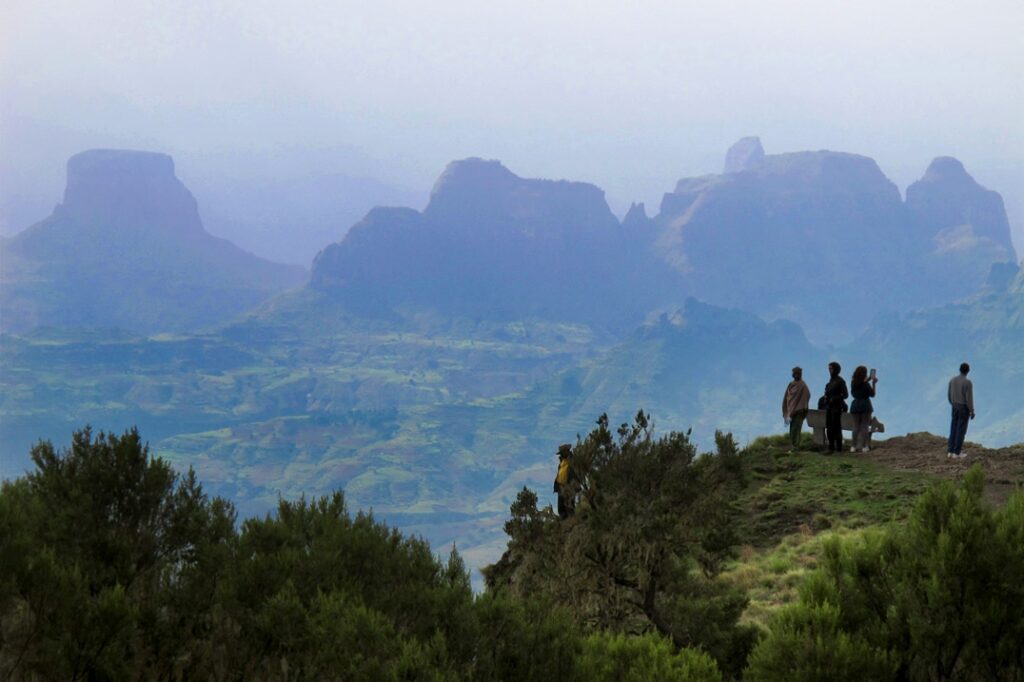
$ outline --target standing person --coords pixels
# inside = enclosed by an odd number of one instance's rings
[[[829,453],[841,452],[843,448],[841,417],[846,410],[846,399],[849,395],[845,380],[840,375],[841,367],[838,362],[832,361],[828,366],[830,377],[825,389],[826,408],[826,434]]]
[[[965,439],[969,420],[973,420],[975,416],[973,397],[973,384],[967,377],[970,370],[969,364],[965,362],[960,365],[960,373],[950,380],[948,390],[948,399],[952,409],[951,423],[947,457],[961,459],[965,457],[962,453],[963,444]]]
[[[559,461],[558,468],[553,488],[557,496],[557,509],[559,517],[564,520],[574,513],[574,499],[568,486],[572,478],[571,465],[571,457],[572,453],[570,444],[561,444],[557,453]]]
[[[859,451],[864,452],[869,452],[870,425],[873,408],[871,400],[876,394],[877,377],[873,377],[869,381],[867,367],[862,365],[856,368],[851,378],[850,389],[853,399],[850,408],[850,414],[854,421],[851,452]]]
[[[792,372],[792,380],[788,385],[782,401],[782,412],[785,423],[789,425],[789,435],[793,450],[799,446],[803,422],[807,415],[810,397],[810,389],[802,379],[802,367],[793,367]]]

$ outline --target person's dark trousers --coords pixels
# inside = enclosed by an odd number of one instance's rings
[[[952,407],[950,434],[948,442],[948,451],[959,456],[962,450],[967,430],[970,417],[970,413],[967,405],[955,404]]]
[[[791,419],[789,435],[793,447],[799,447],[800,444],[803,422],[807,414],[808,410],[797,410],[791,415]]]
[[[566,519],[574,513],[575,501],[572,495],[559,491],[557,501],[557,508],[558,514],[561,519]]]
[[[828,445],[828,451],[834,451],[841,452],[843,447],[842,427],[841,424],[842,411],[841,410],[826,410],[826,434]]]

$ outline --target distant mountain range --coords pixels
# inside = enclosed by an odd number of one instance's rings
[[[687,297],[801,324],[813,340],[837,343],[856,335],[880,312],[903,312],[962,299],[981,289],[993,268],[1017,262],[1001,197],[977,184],[957,160],[940,156],[908,190],[906,202],[870,158],[829,151],[766,155],[757,138],[744,138],[728,152],[724,174],[680,180],[651,219],[641,205],[634,205],[621,222],[611,213],[600,188],[584,183],[520,178],[496,161],[469,159],[451,163],[438,180],[425,209],[377,208],[314,258],[308,287],[359,315],[430,314],[496,321],[536,318],[580,322],[623,334],[651,316],[677,309]],[[2,331],[25,331],[35,326],[120,326],[136,331],[185,330],[220,324],[304,279],[301,270],[260,260],[205,232],[193,197],[175,176],[170,157],[142,152],[99,150],[79,154],[69,162],[66,196],[50,218],[3,242]]]
[[[535,316],[631,327],[654,311],[672,311],[690,296],[775,319],[796,320],[818,341],[839,342],[860,332],[881,311],[900,312],[957,300],[981,289],[994,265],[1015,264],[1016,258],[1001,197],[977,184],[956,159],[937,157],[920,180],[907,189],[907,201],[869,157],[826,151],[765,155],[757,138],[745,138],[727,153],[726,173],[682,180],[663,199],[659,213],[650,219],[642,205],[634,205],[620,223],[613,218],[600,190],[589,184],[522,179],[495,161],[472,159],[452,163],[439,179],[426,210],[374,209],[343,240],[324,249],[314,262],[310,286],[369,312],[420,309],[495,319]]]
[[[816,399],[828,360],[878,367],[882,381],[875,407],[891,434],[946,426],[945,382],[964,359],[973,364],[979,415],[968,435],[994,445],[1024,440],[1020,387],[1024,372],[1024,286],[999,196],[979,186],[954,159],[938,158],[903,199],[870,158],[832,152],[767,155],[753,137],[729,150],[724,174],[681,180],[652,218],[637,204],[619,221],[593,184],[520,178],[496,161],[469,159],[452,163],[440,177],[425,209],[377,208],[316,256],[310,272],[261,260],[205,232],[193,196],[176,178],[170,157],[140,152],[92,151],[71,158],[64,200],[49,218],[0,244],[0,459],[3,475],[14,475],[36,437],[65,441],[69,431],[86,423],[115,430],[137,423],[158,452],[181,466],[194,465],[208,486],[239,501],[246,513],[263,511],[277,498],[344,487],[353,506],[372,507],[444,545],[456,538],[476,565],[495,559],[509,498],[524,484],[549,489],[553,445],[585,432],[603,411],[616,423],[648,409],[660,430],[691,428],[703,447],[720,428],[743,439],[782,429],[779,405],[792,365],[802,365]]]
[[[619,327],[641,320],[662,279],[670,274],[668,268],[657,268],[640,247],[645,237],[625,228],[612,214],[600,189],[585,183],[520,178],[496,161],[469,159],[451,163],[435,184],[427,207],[421,213],[411,209],[375,208],[339,242],[326,247],[313,262],[310,287],[331,296],[368,315],[413,309],[493,320],[510,320],[528,317],[582,321]]]
[[[194,330],[223,323],[282,290],[302,283],[306,275],[301,267],[280,265],[251,255],[227,241],[213,237],[203,227],[194,197],[175,176],[172,158],[163,154],[117,150],[93,150],[73,156],[68,162],[66,191],[50,217],[0,243],[0,332],[24,332],[40,326],[69,327],[116,327],[139,332]]]
[[[724,174],[680,180],[674,191],[663,196],[660,213],[652,220],[659,227],[654,249],[683,275],[686,292],[708,302],[741,308],[770,319],[785,318],[799,322],[816,339],[837,343],[860,331],[881,310],[901,311],[957,300],[981,288],[995,263],[1016,263],[1008,222],[1000,196],[979,186],[955,159],[940,157],[931,163],[923,178],[908,188],[906,202],[872,159],[852,154],[826,151],[765,155],[757,138],[745,138],[728,152]]]

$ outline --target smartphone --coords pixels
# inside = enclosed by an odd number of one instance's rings
[[[876,369],[871,367],[870,371],[869,380],[874,381],[876,378]]]

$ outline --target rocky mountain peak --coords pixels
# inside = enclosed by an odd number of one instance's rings
[[[489,193],[510,189],[520,179],[497,160],[488,160],[474,157],[450,162],[435,183],[431,193],[431,202],[442,200],[452,195],[457,196],[471,194]]]
[[[963,164],[957,158],[946,156],[941,156],[935,158],[929,165],[922,179],[925,182],[952,182],[976,184],[974,180],[967,172]]]
[[[942,236],[952,230],[959,230],[972,240],[982,240],[1003,251],[996,255],[997,260],[1016,261],[1016,256],[1012,242],[1008,219],[1002,198],[997,192],[989,190],[978,183],[966,170],[960,161],[952,157],[937,157],[931,162],[922,178],[908,187],[906,193],[906,205],[915,215],[923,234]]]
[[[627,229],[642,228],[648,226],[651,221],[647,214],[644,202],[632,202],[622,221],[622,226]]]
[[[189,191],[176,176],[173,159],[162,153],[128,150],[97,149],[82,152],[71,157],[67,164],[67,182],[62,203],[55,214],[93,223],[101,223],[120,228],[172,228],[177,232],[192,233],[203,232],[195,200]]]
[[[742,137],[727,150],[723,173],[733,173],[749,170],[755,167],[763,160],[765,153],[758,136]]]

